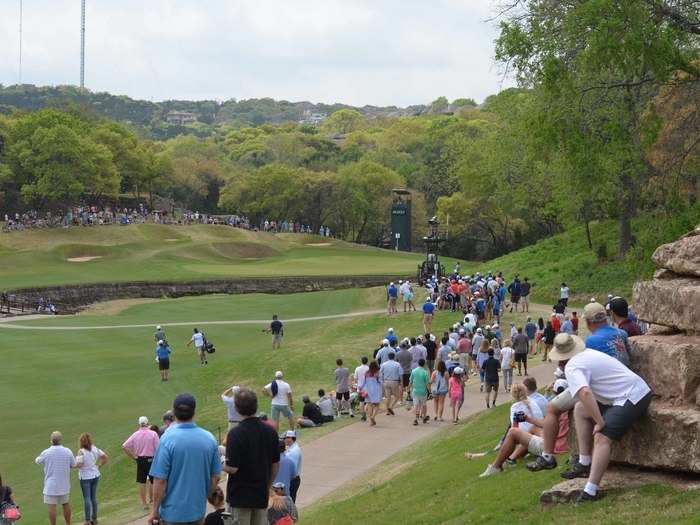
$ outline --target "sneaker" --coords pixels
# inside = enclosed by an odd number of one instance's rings
[[[423,419],[423,423],[425,424],[430,421],[430,417],[429,416],[425,416]]]
[[[350,417],[353,418],[355,417],[354,413],[350,413]]]
[[[394,412],[391,408],[387,409],[387,413],[388,415],[392,415],[392,416],[396,414]]]
[[[417,419],[414,419],[413,425],[416,426],[418,426],[418,422]]]
[[[556,458],[552,457],[551,460],[546,460],[543,456],[539,455],[535,461],[527,464],[526,467],[529,471],[535,472],[543,470],[548,470],[555,469],[557,466]]]
[[[489,409],[490,407],[489,403],[487,402],[486,404],[486,408]]]
[[[505,466],[510,467],[515,466],[517,465],[517,461],[510,458],[507,458],[504,463]]]
[[[366,413],[365,415],[364,413],[361,417],[361,421],[366,421],[367,419]]]
[[[575,503],[576,505],[589,502],[593,502],[601,499],[602,497],[601,493],[599,490],[595,496],[589,494],[583,490],[578,496]]]
[[[582,465],[580,462],[576,461],[569,470],[561,472],[561,477],[565,479],[586,478],[589,476],[590,470],[590,465],[586,466]]]
[[[482,478],[489,477],[503,472],[503,470],[495,467],[491,464],[489,464],[486,469],[479,477]]]

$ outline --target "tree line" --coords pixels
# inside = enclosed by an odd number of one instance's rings
[[[520,86],[487,98],[479,107],[471,98],[449,101],[442,96],[410,117],[372,114],[345,107],[335,110],[319,126],[300,123],[216,125],[216,132],[206,136],[181,135],[158,141],[136,128],[104,118],[82,107],[11,113],[0,119],[0,194],[3,208],[61,206],[74,199],[116,198],[119,194],[170,196],[186,209],[247,215],[253,220],[291,220],[317,227],[324,225],[347,240],[379,245],[388,238],[392,188],[407,187],[413,191],[415,237],[419,241],[426,218],[437,213],[450,236],[449,253],[461,258],[482,259],[506,253],[579,223],[588,227],[595,220],[614,219],[619,225],[618,255],[625,255],[636,243],[631,220],[639,214],[658,216],[661,221],[688,210],[700,217],[697,201],[700,172],[700,66],[697,2],[649,0],[591,0],[552,3],[548,0],[515,0],[502,6],[501,29],[496,48],[497,58],[518,77]],[[589,249],[605,252],[587,228]]]

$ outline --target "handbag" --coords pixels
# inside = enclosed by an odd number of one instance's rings
[[[287,514],[274,522],[273,525],[293,525],[293,520],[289,514]]]

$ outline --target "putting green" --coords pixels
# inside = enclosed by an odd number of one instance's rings
[[[0,235],[0,290],[28,287],[105,282],[148,281],[180,281],[235,277],[362,275],[392,274],[409,276],[414,275],[423,255],[400,253],[328,239],[312,235],[272,234],[247,231],[229,227],[208,225],[171,226],[149,225],[112,226],[24,231]]]

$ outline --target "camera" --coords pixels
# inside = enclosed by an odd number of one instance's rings
[[[526,413],[522,411],[521,411],[514,413],[514,420],[518,422],[519,423],[526,422]]]

